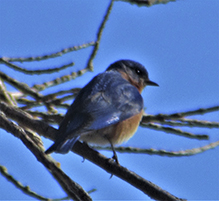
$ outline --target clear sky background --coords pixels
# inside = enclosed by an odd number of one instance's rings
[[[139,7],[125,2],[115,1],[111,14],[104,30],[98,53],[94,61],[94,71],[72,81],[62,85],[63,89],[69,89],[73,87],[82,87],[95,75],[105,70],[108,65],[119,59],[132,59],[144,64],[149,73],[150,79],[158,83],[161,87],[148,87],[142,92],[145,102],[146,112],[150,114],[180,112],[219,105],[219,0],[179,0],[165,5],[157,5],[150,7]],[[56,1],[0,0],[0,57],[20,57],[37,56],[56,52],[64,48],[89,42],[95,40],[97,31],[109,3],[107,0],[83,1]],[[185,198],[189,200],[219,200],[219,147],[204,153],[188,157],[165,157],[142,154],[118,154],[120,163],[124,166],[156,184],[178,197]],[[65,194],[47,171],[24,146],[20,140],[0,129],[0,164],[6,166],[9,172],[23,184],[29,186],[34,191],[46,197],[53,198],[62,198]],[[149,199],[145,194],[115,176],[111,180],[109,174],[87,160],[83,164],[81,157],[72,153],[66,155],[52,154],[55,159],[60,162],[63,170],[86,190],[97,189],[91,196],[95,200],[144,200]],[[193,132],[197,134],[209,134],[210,140],[200,141],[143,128],[139,128],[133,138],[127,142],[125,146],[171,150],[175,151],[189,149],[206,145],[219,140],[219,129],[182,128],[183,130]],[[64,75],[70,72],[84,68],[92,49],[92,47],[68,54],[58,58],[39,62],[21,64],[29,69],[42,69],[60,66],[69,62],[75,62],[75,67],[59,72],[56,76]],[[33,200],[24,194],[0,175],[0,200]],[[54,75],[27,76],[0,65],[0,70],[31,85],[56,78]],[[208,115],[192,117],[212,121],[219,121],[219,112],[214,112]],[[44,139],[46,149],[51,145],[52,141]],[[104,155],[110,157],[112,152],[102,151]],[[54,92],[52,88],[45,92]]]

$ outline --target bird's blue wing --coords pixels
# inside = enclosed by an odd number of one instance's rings
[[[129,84],[125,83],[114,87],[106,89],[106,90],[99,95],[98,99],[95,103],[95,105],[88,105],[87,110],[91,112],[94,120],[87,128],[88,129],[95,129],[95,130],[103,128],[108,126],[125,120],[139,113],[143,108],[143,100],[137,89],[133,86]]]

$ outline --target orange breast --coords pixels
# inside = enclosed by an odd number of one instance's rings
[[[112,133],[109,138],[110,138],[113,144],[120,144],[130,139],[135,133],[137,129],[142,118],[143,113],[143,109],[140,113],[122,122],[118,123],[114,134]]]

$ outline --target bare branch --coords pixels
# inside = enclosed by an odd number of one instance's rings
[[[10,84],[24,93],[29,95],[35,98],[36,99],[40,99],[42,96],[36,92],[36,91],[32,89],[26,84],[20,82],[15,79],[14,79],[10,77],[4,73],[0,71],[0,78],[4,80]]]
[[[49,198],[46,198],[40,195],[39,195],[33,191],[31,190],[29,186],[24,186],[20,183],[22,182],[17,181],[13,176],[8,173],[6,168],[5,167],[0,165],[0,171],[1,175],[5,177],[6,179],[12,183],[19,189],[24,193],[34,198],[41,200],[49,200]]]
[[[107,9],[105,16],[103,17],[103,21],[102,21],[97,34],[97,39],[93,50],[91,54],[87,64],[87,68],[91,70],[93,69],[93,63],[92,65],[93,60],[95,57],[99,48],[99,45],[101,38],[103,30],[108,19],[111,12],[113,6],[114,0],[111,0],[111,1]]]
[[[6,102],[10,105],[17,105],[16,101],[12,95],[8,92],[2,79],[0,77],[0,99],[5,101]]]
[[[168,127],[161,126],[157,124],[151,123],[147,123],[141,122],[141,126],[149,128],[156,130],[162,131],[168,133],[172,133],[182,136],[193,139],[205,140],[209,138],[209,136],[204,134],[200,134],[196,135],[192,133],[184,131],[183,131],[180,129],[179,129]]]
[[[128,2],[132,4],[137,4],[139,6],[150,6],[158,4],[164,4],[175,1],[177,0],[116,0],[119,1],[123,1]]]
[[[74,65],[73,61],[68,64],[66,64],[60,67],[47,69],[43,70],[28,70],[22,67],[19,67],[19,66],[9,62],[4,58],[0,58],[0,63],[2,63],[15,70],[23,73],[32,75],[37,74],[44,74],[49,73],[58,72],[67,68]]]
[[[176,126],[181,126],[192,127],[196,127],[213,128],[219,128],[219,122],[213,122],[204,120],[188,119],[182,118],[175,121],[168,121],[160,122],[158,123],[167,125]]]
[[[44,150],[35,144],[25,130],[24,130],[13,122],[9,121],[3,113],[0,113],[0,127],[4,129],[8,132],[13,134],[14,136],[19,138],[25,145],[34,155],[40,163],[41,163],[49,170],[65,191],[71,198],[76,200],[79,201],[88,201],[92,200],[90,197],[83,189],[80,185],[73,181],[55,164],[53,159],[48,156],[44,154]]]
[[[202,115],[206,113],[212,112],[219,111],[219,107],[217,104],[216,106],[205,108],[200,108],[195,110],[191,110],[186,112],[175,113],[169,114],[165,114],[149,115],[144,115],[143,118],[143,122],[154,121],[158,122],[166,120],[176,119],[183,118],[186,116],[198,115]]]
[[[83,75],[84,74],[90,70],[86,68],[85,68],[83,69],[82,69],[76,72],[72,72],[71,74],[65,75],[61,77],[59,77],[50,81],[45,82],[41,84],[37,84],[32,87],[32,89],[34,89],[38,91],[41,91],[47,89],[47,88],[55,86],[66,82],[76,78]]]
[[[149,196],[154,199],[159,200],[182,200],[172,195],[151,182],[146,180],[135,173],[128,170],[128,169],[116,164],[115,162],[107,158],[98,152],[94,150],[84,143],[77,141],[72,150],[79,155],[89,160],[113,175],[115,175],[129,183]],[[31,117],[27,113],[22,111],[19,109],[14,107],[8,106],[4,103],[0,103],[0,109],[10,118],[16,121],[20,124],[26,126],[26,125],[30,128],[38,133],[43,136],[54,140],[57,130],[51,127],[42,121],[36,120]]]
[[[5,57],[1,58],[9,62],[16,62],[14,61],[21,62],[25,62],[40,61],[53,58],[59,57],[65,54],[70,52],[75,51],[86,48],[90,46],[96,45],[95,44],[95,42],[91,42],[89,43],[84,44],[77,46],[70,47],[68,48],[64,48],[64,49],[54,53],[42,56],[31,57],[21,58],[23,57],[17,58],[13,58]]]
[[[144,149],[132,147],[125,147],[119,146],[121,147],[115,147],[115,149],[117,152],[124,153],[128,153],[143,154],[158,155],[163,156],[174,157],[178,157],[189,156],[201,153],[210,149],[213,149],[219,146],[219,141],[217,141],[212,143],[211,143],[201,147],[186,150],[176,151],[159,150],[152,148],[148,149]],[[102,150],[111,150],[111,147],[104,147],[94,146],[95,149]]]

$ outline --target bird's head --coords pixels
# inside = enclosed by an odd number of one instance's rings
[[[143,88],[148,85],[155,86],[159,86],[158,84],[150,80],[148,76],[148,73],[144,66],[137,62],[130,60],[119,60],[109,66],[106,71],[118,71],[122,76],[122,77],[128,81],[137,88],[139,92],[142,92]]]

